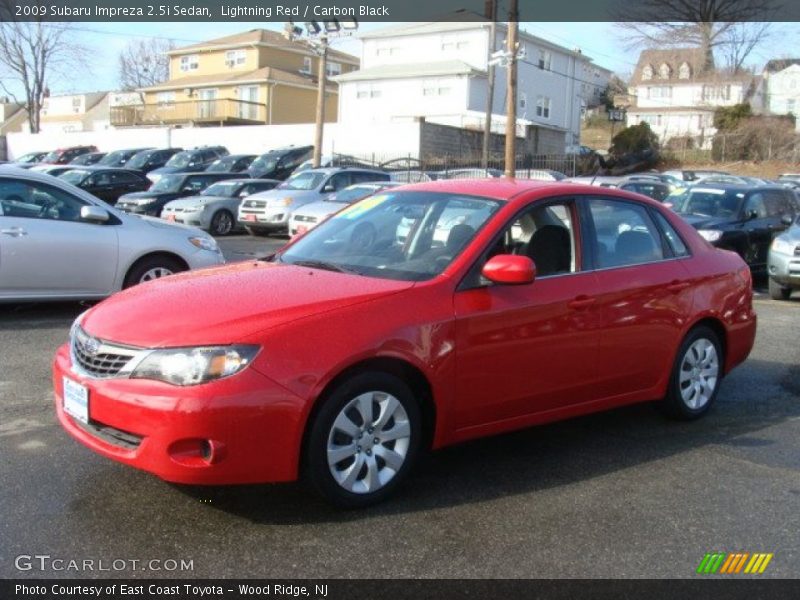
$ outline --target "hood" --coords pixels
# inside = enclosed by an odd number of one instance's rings
[[[169,207],[174,208],[178,207],[183,208],[190,206],[201,206],[213,202],[224,200],[230,200],[230,198],[215,196],[207,196],[195,195],[171,201],[168,205]]]
[[[369,301],[413,287],[413,282],[380,279],[287,265],[254,261],[188,272],[135,286],[112,296],[88,311],[82,321],[83,328],[92,335],[108,341],[142,347],[169,347],[237,343],[256,333],[306,317]]]
[[[678,213],[684,220],[696,229],[710,229],[727,228],[735,221],[729,217],[711,217],[703,215],[699,215],[686,213]]]
[[[123,203],[127,201],[139,200],[146,199],[161,200],[166,198],[179,196],[177,192],[157,192],[144,191],[140,192],[134,192],[125,194],[120,197],[118,201]]]

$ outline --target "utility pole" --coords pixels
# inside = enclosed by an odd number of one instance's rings
[[[492,60],[495,51],[496,31],[497,9],[498,0],[486,0],[485,12],[485,16],[491,20],[489,34],[488,48],[487,71],[487,97],[484,128],[484,132],[482,152],[482,165],[484,169],[488,169],[489,165],[489,159],[493,105],[495,78],[495,66]]]
[[[326,36],[322,36],[317,49],[319,57],[318,74],[315,139],[313,155],[313,168],[319,168],[321,164],[325,110],[325,93],[327,73],[327,63],[328,41]]]
[[[516,155],[515,151],[516,131],[517,76],[517,70],[518,46],[517,42],[518,26],[518,0],[510,0],[507,42],[508,65],[507,80],[507,93],[505,145],[505,176],[509,178],[515,178],[515,163]]]

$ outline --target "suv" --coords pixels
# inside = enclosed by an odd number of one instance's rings
[[[150,149],[141,151],[131,157],[126,164],[126,168],[138,170],[146,174],[165,165],[169,161],[171,157],[178,153],[183,151],[183,148],[172,148]]]
[[[287,230],[292,212],[300,207],[320,200],[353,184],[381,181],[387,181],[391,178],[388,173],[380,171],[354,168],[325,168],[307,170],[294,174],[279,186],[273,190],[252,195],[243,201],[239,209],[238,220],[252,236]]]
[[[97,152],[97,147],[93,145],[87,145],[85,146],[75,146],[53,150],[44,156],[41,162],[51,164],[67,164],[69,163],[78,156],[92,152]]]
[[[199,172],[203,171],[215,161],[220,158],[229,154],[228,150],[222,146],[211,146],[209,147],[201,147],[183,151],[173,155],[165,165],[148,173],[148,178],[155,183],[165,174],[174,173]]]
[[[176,199],[198,194],[211,184],[221,180],[235,178],[238,174],[228,173],[168,173],[163,176],[146,191],[132,193],[121,196],[116,204],[117,208],[130,213],[159,217],[164,206],[169,202]]]
[[[251,163],[247,171],[251,178],[270,179],[274,179],[285,180],[293,171],[310,157],[313,151],[313,146],[291,146],[272,150],[260,156]]]
[[[794,192],[781,186],[760,186],[700,185],[688,189],[674,209],[708,241],[717,247],[734,251],[740,255],[755,273],[766,269],[769,249],[775,234],[787,229],[799,213]]]

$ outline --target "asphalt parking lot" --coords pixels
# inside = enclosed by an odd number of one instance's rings
[[[716,405],[705,419],[691,424],[667,421],[649,405],[641,405],[461,445],[426,456],[399,496],[365,511],[343,512],[330,508],[298,484],[204,488],[176,486],[95,455],[62,432],[53,413],[49,363],[57,346],[65,341],[71,321],[85,308],[78,303],[0,306],[0,577],[235,577],[294,578],[461,577],[691,577],[706,552],[767,552],[775,555],[762,577],[796,577],[800,566],[800,343],[800,299],[779,303],[759,294],[756,303],[760,321],[757,342],[750,359],[724,381]],[[181,573],[130,568],[102,573],[15,568],[16,556],[38,554],[66,560],[192,560],[193,570]],[[221,241],[229,260],[267,255],[286,240],[235,236]]]

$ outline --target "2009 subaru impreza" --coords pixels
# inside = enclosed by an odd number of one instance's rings
[[[637,402],[658,401],[667,412],[682,419],[697,419],[711,408],[723,377],[750,353],[756,329],[749,269],[736,254],[713,248],[675,214],[645,197],[618,190],[508,180],[480,181],[450,180],[390,189],[352,205],[284,248],[268,262],[249,262],[174,276],[127,290],[97,305],[76,320],[69,340],[55,356],[54,381],[57,414],[66,431],[96,452],[174,482],[212,484],[289,481],[306,474],[324,496],[341,506],[362,506],[383,499],[402,483],[421,450]]]

